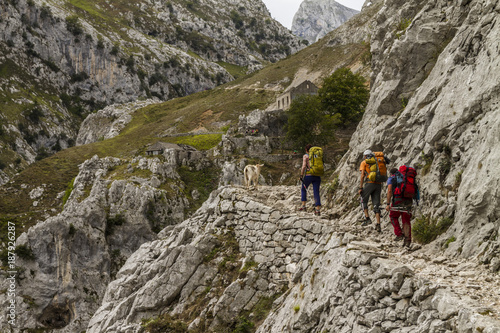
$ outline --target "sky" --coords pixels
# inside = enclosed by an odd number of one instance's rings
[[[303,0],[263,0],[271,14],[272,17],[281,23],[281,24],[291,30],[291,28],[293,17],[299,8]],[[364,4],[365,0],[335,0],[339,3],[347,7],[360,11],[363,4]]]

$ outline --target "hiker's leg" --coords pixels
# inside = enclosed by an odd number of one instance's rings
[[[369,217],[368,208],[368,202],[371,192],[370,184],[369,183],[365,184],[365,185],[361,194],[363,202],[363,208],[365,217],[367,218]]]
[[[317,176],[313,176],[312,184],[313,186],[313,191],[315,202],[316,209],[319,210],[321,206],[320,191],[321,177]]]
[[[304,206],[307,199],[307,189],[308,187],[311,183],[311,176],[304,176],[303,179],[301,186],[301,200]]]
[[[398,236],[402,236],[403,234],[399,221],[399,217],[401,214],[401,212],[395,211],[390,211],[389,217],[390,217],[391,224],[393,225],[395,235]]]
[[[381,197],[381,193],[382,185],[380,184],[372,184],[374,185],[374,189],[372,193],[372,203],[374,208],[374,212],[376,215],[377,224],[380,224],[380,217],[381,211],[380,207]]]
[[[411,214],[404,212],[401,213],[403,225],[403,232],[405,239],[409,242],[411,242],[411,221],[410,223],[411,218]]]

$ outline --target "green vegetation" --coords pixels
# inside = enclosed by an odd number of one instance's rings
[[[178,144],[184,144],[192,146],[198,150],[208,150],[215,147],[220,143],[222,138],[222,134],[201,134],[203,135],[183,136],[168,138],[165,141]]]
[[[462,175],[464,171],[465,170],[462,170],[458,172],[455,177],[455,181],[452,190],[454,191],[458,190],[459,187],[461,183],[462,179]]]
[[[447,158],[446,158],[441,161],[440,162],[438,168],[440,176],[440,181],[443,182],[446,178],[451,170],[452,164],[452,163],[451,159]]]
[[[246,75],[248,68],[246,67],[239,66],[220,61],[221,62],[216,62],[225,69],[236,79],[245,75]]]
[[[454,236],[451,237],[447,240],[443,246],[444,248],[448,248],[450,243],[454,242],[456,241],[456,237]]]
[[[107,237],[112,235],[114,231],[116,226],[120,226],[127,222],[123,215],[119,213],[113,216],[108,215],[106,222],[105,236]]]
[[[425,154],[422,150],[421,154],[421,158],[424,160],[424,164],[421,168],[421,172],[422,176],[424,176],[429,173],[430,169],[430,168],[432,165],[434,157],[431,151],[427,154]]]
[[[407,28],[408,28],[412,21],[412,19],[410,18],[402,18],[398,24],[395,31],[395,35],[397,39],[398,39],[403,36],[406,32]]]
[[[155,319],[143,319],[141,325],[145,332],[152,333],[183,333],[187,332],[187,326],[184,322],[175,319],[169,315],[165,314],[160,316]]]
[[[323,145],[333,140],[334,131],[337,125],[341,124],[345,126],[357,122],[361,119],[363,113],[369,97],[369,91],[365,84],[365,80],[361,75],[353,74],[348,68],[340,68],[330,76],[324,79],[322,87],[319,90],[317,96],[301,96],[293,100],[288,113],[288,122],[286,128],[286,139],[297,149],[301,149],[308,143],[316,145]]]
[[[299,312],[300,310],[300,305],[295,305],[293,309],[295,313]]]
[[[340,121],[344,125],[354,122],[358,122],[361,118],[369,98],[369,90],[365,84],[366,80],[359,74],[354,74],[347,68],[343,67],[338,69],[330,76],[325,79],[322,86],[318,92],[319,100],[325,112],[331,116],[341,115]]]
[[[73,15],[66,17],[66,29],[74,35],[77,36],[83,33],[83,28],[80,22],[79,21],[79,17],[76,15]]]
[[[63,206],[65,205],[71,194],[73,190],[74,184],[75,178],[72,179],[70,183],[69,183],[65,192],[62,199]]]
[[[186,197],[193,199],[193,203],[190,209],[191,213],[192,212],[199,208],[203,202],[207,199],[211,192],[216,189],[218,182],[219,173],[218,169],[214,168],[205,168],[201,170],[195,170],[186,166],[183,166],[178,169],[178,171],[182,181],[187,185],[184,190]],[[199,198],[195,201],[192,197],[193,190],[197,190],[199,194]]]
[[[421,216],[423,217],[416,218],[413,224],[412,229],[412,234],[414,239],[418,242],[422,244],[427,244],[433,241],[440,235],[447,231],[449,227],[453,224],[453,219],[448,217],[437,220],[435,219],[431,219],[430,216]]]
[[[288,112],[288,121],[286,127],[286,140],[290,142],[294,148],[302,151],[308,143],[315,145],[324,145],[333,138],[335,128],[339,121],[339,116],[333,116],[325,114],[321,107],[320,102],[316,96],[300,96],[293,101]]]

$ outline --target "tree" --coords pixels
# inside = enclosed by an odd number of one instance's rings
[[[340,115],[333,116],[325,113],[321,107],[320,100],[315,96],[304,95],[294,99],[288,112],[288,121],[286,127],[286,139],[291,142],[294,148],[299,149],[303,149],[306,144],[322,145],[333,139],[334,134],[334,130],[339,121]]]
[[[349,68],[339,68],[332,75],[324,79],[323,85],[318,92],[319,99],[322,106],[325,111],[332,116],[338,114],[341,116],[340,120],[343,125],[347,125],[351,122],[356,122],[360,120],[363,114],[369,98],[369,91],[365,84],[365,79],[359,74],[353,74]]]

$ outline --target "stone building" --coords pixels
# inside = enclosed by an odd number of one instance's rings
[[[277,108],[279,109],[288,110],[292,101],[299,96],[304,95],[316,95],[318,92],[318,87],[309,80],[305,80],[300,84],[287,90],[277,98]]]

